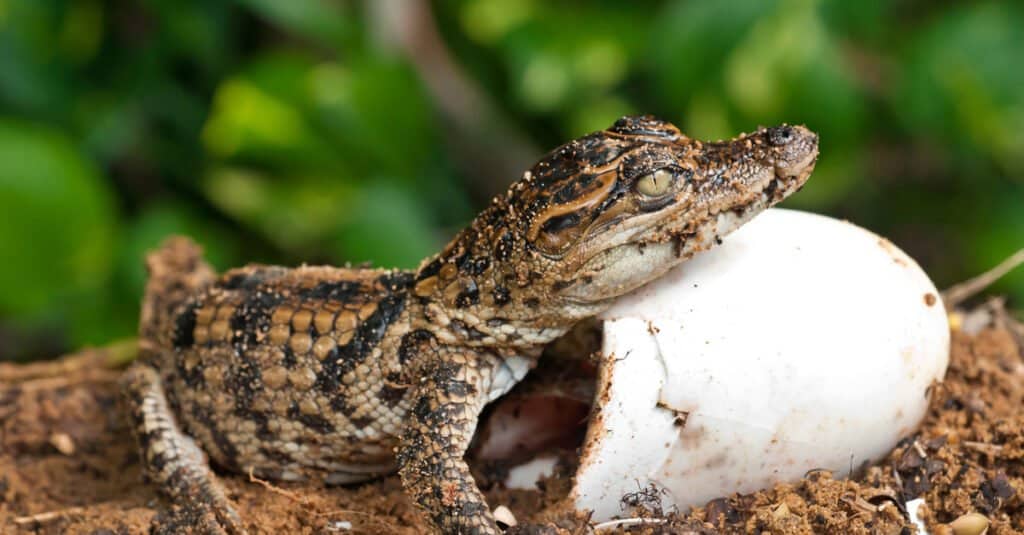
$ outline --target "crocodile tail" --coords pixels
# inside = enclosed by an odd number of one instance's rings
[[[216,275],[211,266],[202,259],[202,248],[188,238],[177,236],[168,239],[156,250],[149,253],[146,258],[146,265],[149,276],[145,289],[140,319],[140,349],[146,353],[169,347],[175,332],[175,322],[176,312],[196,293],[214,282]]]

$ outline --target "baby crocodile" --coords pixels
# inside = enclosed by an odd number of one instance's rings
[[[683,135],[675,126],[649,116],[622,118],[606,130],[587,135],[551,151],[436,255],[425,260],[416,271],[251,265],[216,276],[190,241],[174,237],[147,258],[149,278],[141,314],[140,357],[123,380],[147,475],[176,506],[164,517],[202,533],[244,533],[243,523],[210,470],[203,452],[222,469],[282,480],[317,478],[336,484],[366,480],[398,469],[404,488],[442,533],[497,534],[499,529],[463,458],[484,405],[505,393],[533,367],[543,347],[575,324],[606,309],[617,297],[651,281],[801,187],[813,169],[818,153],[818,137],[804,127],[782,125],[721,142],[702,142]]]

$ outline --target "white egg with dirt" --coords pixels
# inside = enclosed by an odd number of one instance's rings
[[[944,375],[950,350],[947,317],[934,284],[912,259],[885,239],[847,222],[798,211],[771,209],[725,238],[723,244],[684,263],[651,285],[623,298],[602,316],[604,333],[596,399],[570,498],[575,507],[592,511],[596,522],[624,515],[622,497],[652,484],[659,488],[663,506],[685,508],[735,493],[746,493],[801,478],[808,470],[827,469],[842,477],[887,454],[899,440],[916,430],[925,413],[930,390]]]

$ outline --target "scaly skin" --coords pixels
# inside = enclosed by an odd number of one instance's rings
[[[607,308],[615,298],[653,280],[803,185],[817,158],[817,136],[801,126],[768,128],[725,142],[705,143],[687,138],[672,125],[649,117],[626,117],[607,130],[575,140],[549,153],[437,254],[412,272],[305,266],[293,269],[252,264],[216,277],[190,241],[175,237],[147,259],[150,276],[141,319],[142,359],[127,373],[124,383],[148,474],[176,505],[165,532],[185,525],[205,533],[243,533],[243,523],[210,471],[196,442],[220,468],[284,480],[320,478],[332,484],[359,481],[398,469],[406,490],[443,533],[494,534],[499,530],[462,457],[472,437],[482,407],[511,388],[533,366],[544,345],[567,331],[572,325]]]

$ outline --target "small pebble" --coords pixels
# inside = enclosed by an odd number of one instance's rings
[[[50,438],[49,442],[56,450],[65,455],[72,455],[75,453],[76,449],[75,445],[71,437],[65,433],[54,433]]]
[[[989,525],[989,519],[980,513],[968,513],[951,522],[950,526],[954,535],[982,535],[987,532]]]
[[[493,512],[495,520],[509,527],[517,525],[517,521],[512,512],[504,505],[499,505]]]
[[[349,521],[332,521],[327,524],[327,530],[333,532],[348,531],[352,531],[352,523]]]

